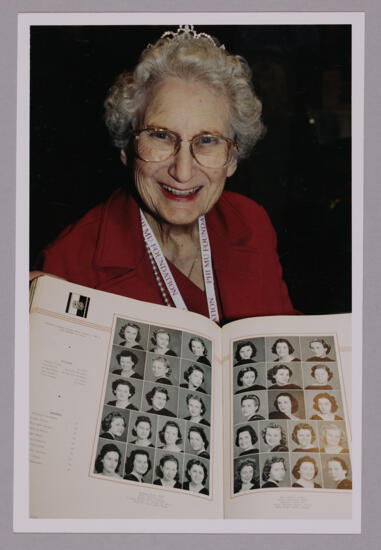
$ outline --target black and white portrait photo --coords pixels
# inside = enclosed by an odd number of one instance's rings
[[[137,323],[136,321],[120,318],[119,317],[116,321],[114,336],[114,344],[124,347],[137,350],[147,350],[147,344],[148,326],[143,323]]]

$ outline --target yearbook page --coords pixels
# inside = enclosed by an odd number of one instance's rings
[[[176,309],[149,304],[75,285],[58,279],[45,276],[37,280],[33,294],[30,313],[31,342],[30,363],[30,518],[174,518],[219,518],[223,517],[222,478],[222,425],[220,328],[205,317]]]
[[[224,386],[224,439],[226,517],[258,519],[352,520],[352,495],[351,352],[351,314],[327,316],[254,318],[233,323],[223,328]]]

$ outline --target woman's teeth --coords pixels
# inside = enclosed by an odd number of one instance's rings
[[[193,188],[189,190],[183,190],[185,191],[178,190],[163,184],[161,184],[164,189],[168,192],[174,195],[179,196],[186,196],[194,194],[200,190],[201,188],[200,186],[198,187]]]

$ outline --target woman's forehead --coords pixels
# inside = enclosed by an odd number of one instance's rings
[[[229,109],[229,104],[226,98],[209,86],[201,82],[184,80],[172,77],[166,79],[154,90],[144,113],[144,125],[163,127],[178,133],[185,139],[189,139],[201,132],[227,133],[229,129],[228,117]]]

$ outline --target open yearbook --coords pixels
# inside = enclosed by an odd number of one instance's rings
[[[29,518],[275,519],[348,520],[352,519],[351,346],[351,315],[274,317],[253,318],[234,322],[221,328],[205,317],[185,311],[141,302],[83,287],[45,275],[34,282],[31,291],[30,318],[30,477]]]

